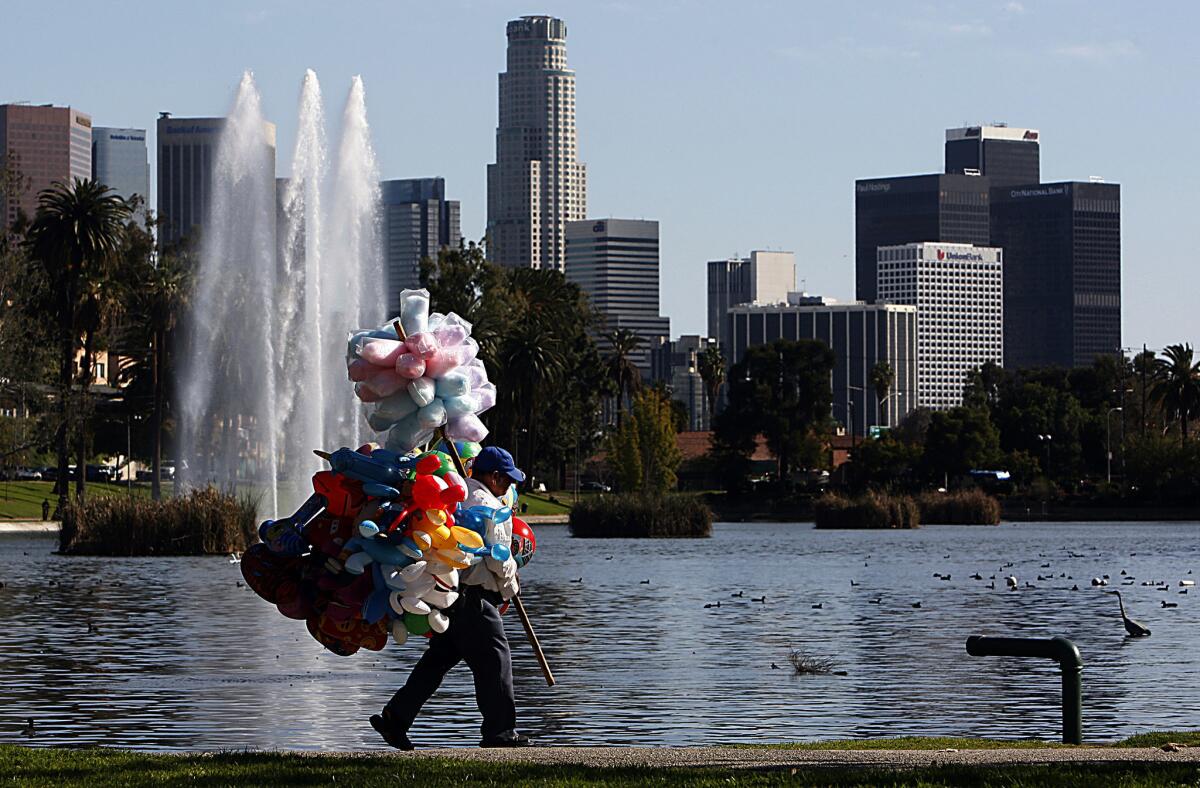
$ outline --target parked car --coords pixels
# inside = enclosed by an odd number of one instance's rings
[[[42,472],[36,468],[18,468],[15,472],[15,478],[18,480],[28,481],[41,480],[44,478]]]
[[[583,491],[610,492],[612,488],[610,486],[597,481],[589,481],[581,483],[580,488]]]

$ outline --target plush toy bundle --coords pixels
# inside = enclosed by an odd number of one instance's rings
[[[478,415],[496,404],[496,390],[478,356],[479,344],[470,336],[471,324],[455,314],[429,313],[429,292],[422,289],[401,292],[401,315],[382,328],[356,332],[350,336],[347,358],[349,378],[355,382],[355,393],[365,404],[366,419],[374,432],[387,433],[385,448],[405,454],[430,440],[440,426],[451,440],[482,441],[488,433]]]
[[[332,469],[313,476],[314,494],[290,517],[260,525],[260,542],[244,554],[240,567],[249,586],[288,617],[306,621],[310,634],[332,652],[346,656],[362,648],[381,650],[390,635],[399,644],[410,636],[444,632],[451,625],[446,613],[459,597],[459,573],[488,556],[501,562],[512,556],[523,567],[537,546],[530,528],[514,517],[512,543],[496,544],[497,527],[512,517],[511,507],[464,506],[467,495],[466,483],[453,468],[450,456],[437,450],[403,455],[370,443],[356,450],[342,448],[327,457]]]

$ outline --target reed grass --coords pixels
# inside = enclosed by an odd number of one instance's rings
[[[607,494],[583,498],[576,502],[570,512],[569,529],[572,536],[588,538],[695,538],[712,536],[712,513],[698,496],[682,494],[670,494],[662,496],[616,495]]]
[[[93,497],[81,505],[72,503],[64,510],[60,535],[60,552],[65,554],[122,556],[223,554],[244,550],[257,539],[257,501],[245,495],[239,496],[209,488],[190,491],[187,495],[156,501],[125,497]]]
[[[979,525],[998,525],[1001,518],[1001,506],[997,499],[978,489],[972,489],[946,493],[924,493],[917,498],[921,521],[927,524]]]
[[[841,529],[912,529],[920,526],[921,514],[916,502],[910,496],[890,495],[872,491],[851,499],[832,493],[821,496],[814,501],[813,512],[816,528]]]

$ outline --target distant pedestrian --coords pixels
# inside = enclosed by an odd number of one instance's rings
[[[50,504],[48,499],[44,499],[41,505],[42,513],[42,520],[45,521],[49,520],[50,508]]]

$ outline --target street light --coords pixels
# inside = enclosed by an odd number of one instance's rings
[[[888,400],[893,397],[901,397],[905,396],[905,392],[901,391],[897,391],[889,394],[882,398],[879,403],[880,413],[884,412],[884,406],[887,401]],[[889,413],[887,420],[887,426],[890,428],[892,420]]]
[[[1123,408],[1118,406],[1109,409],[1106,416],[1106,475],[1107,483],[1111,485],[1111,461],[1112,457],[1111,446],[1111,415],[1115,412],[1123,411]]]

